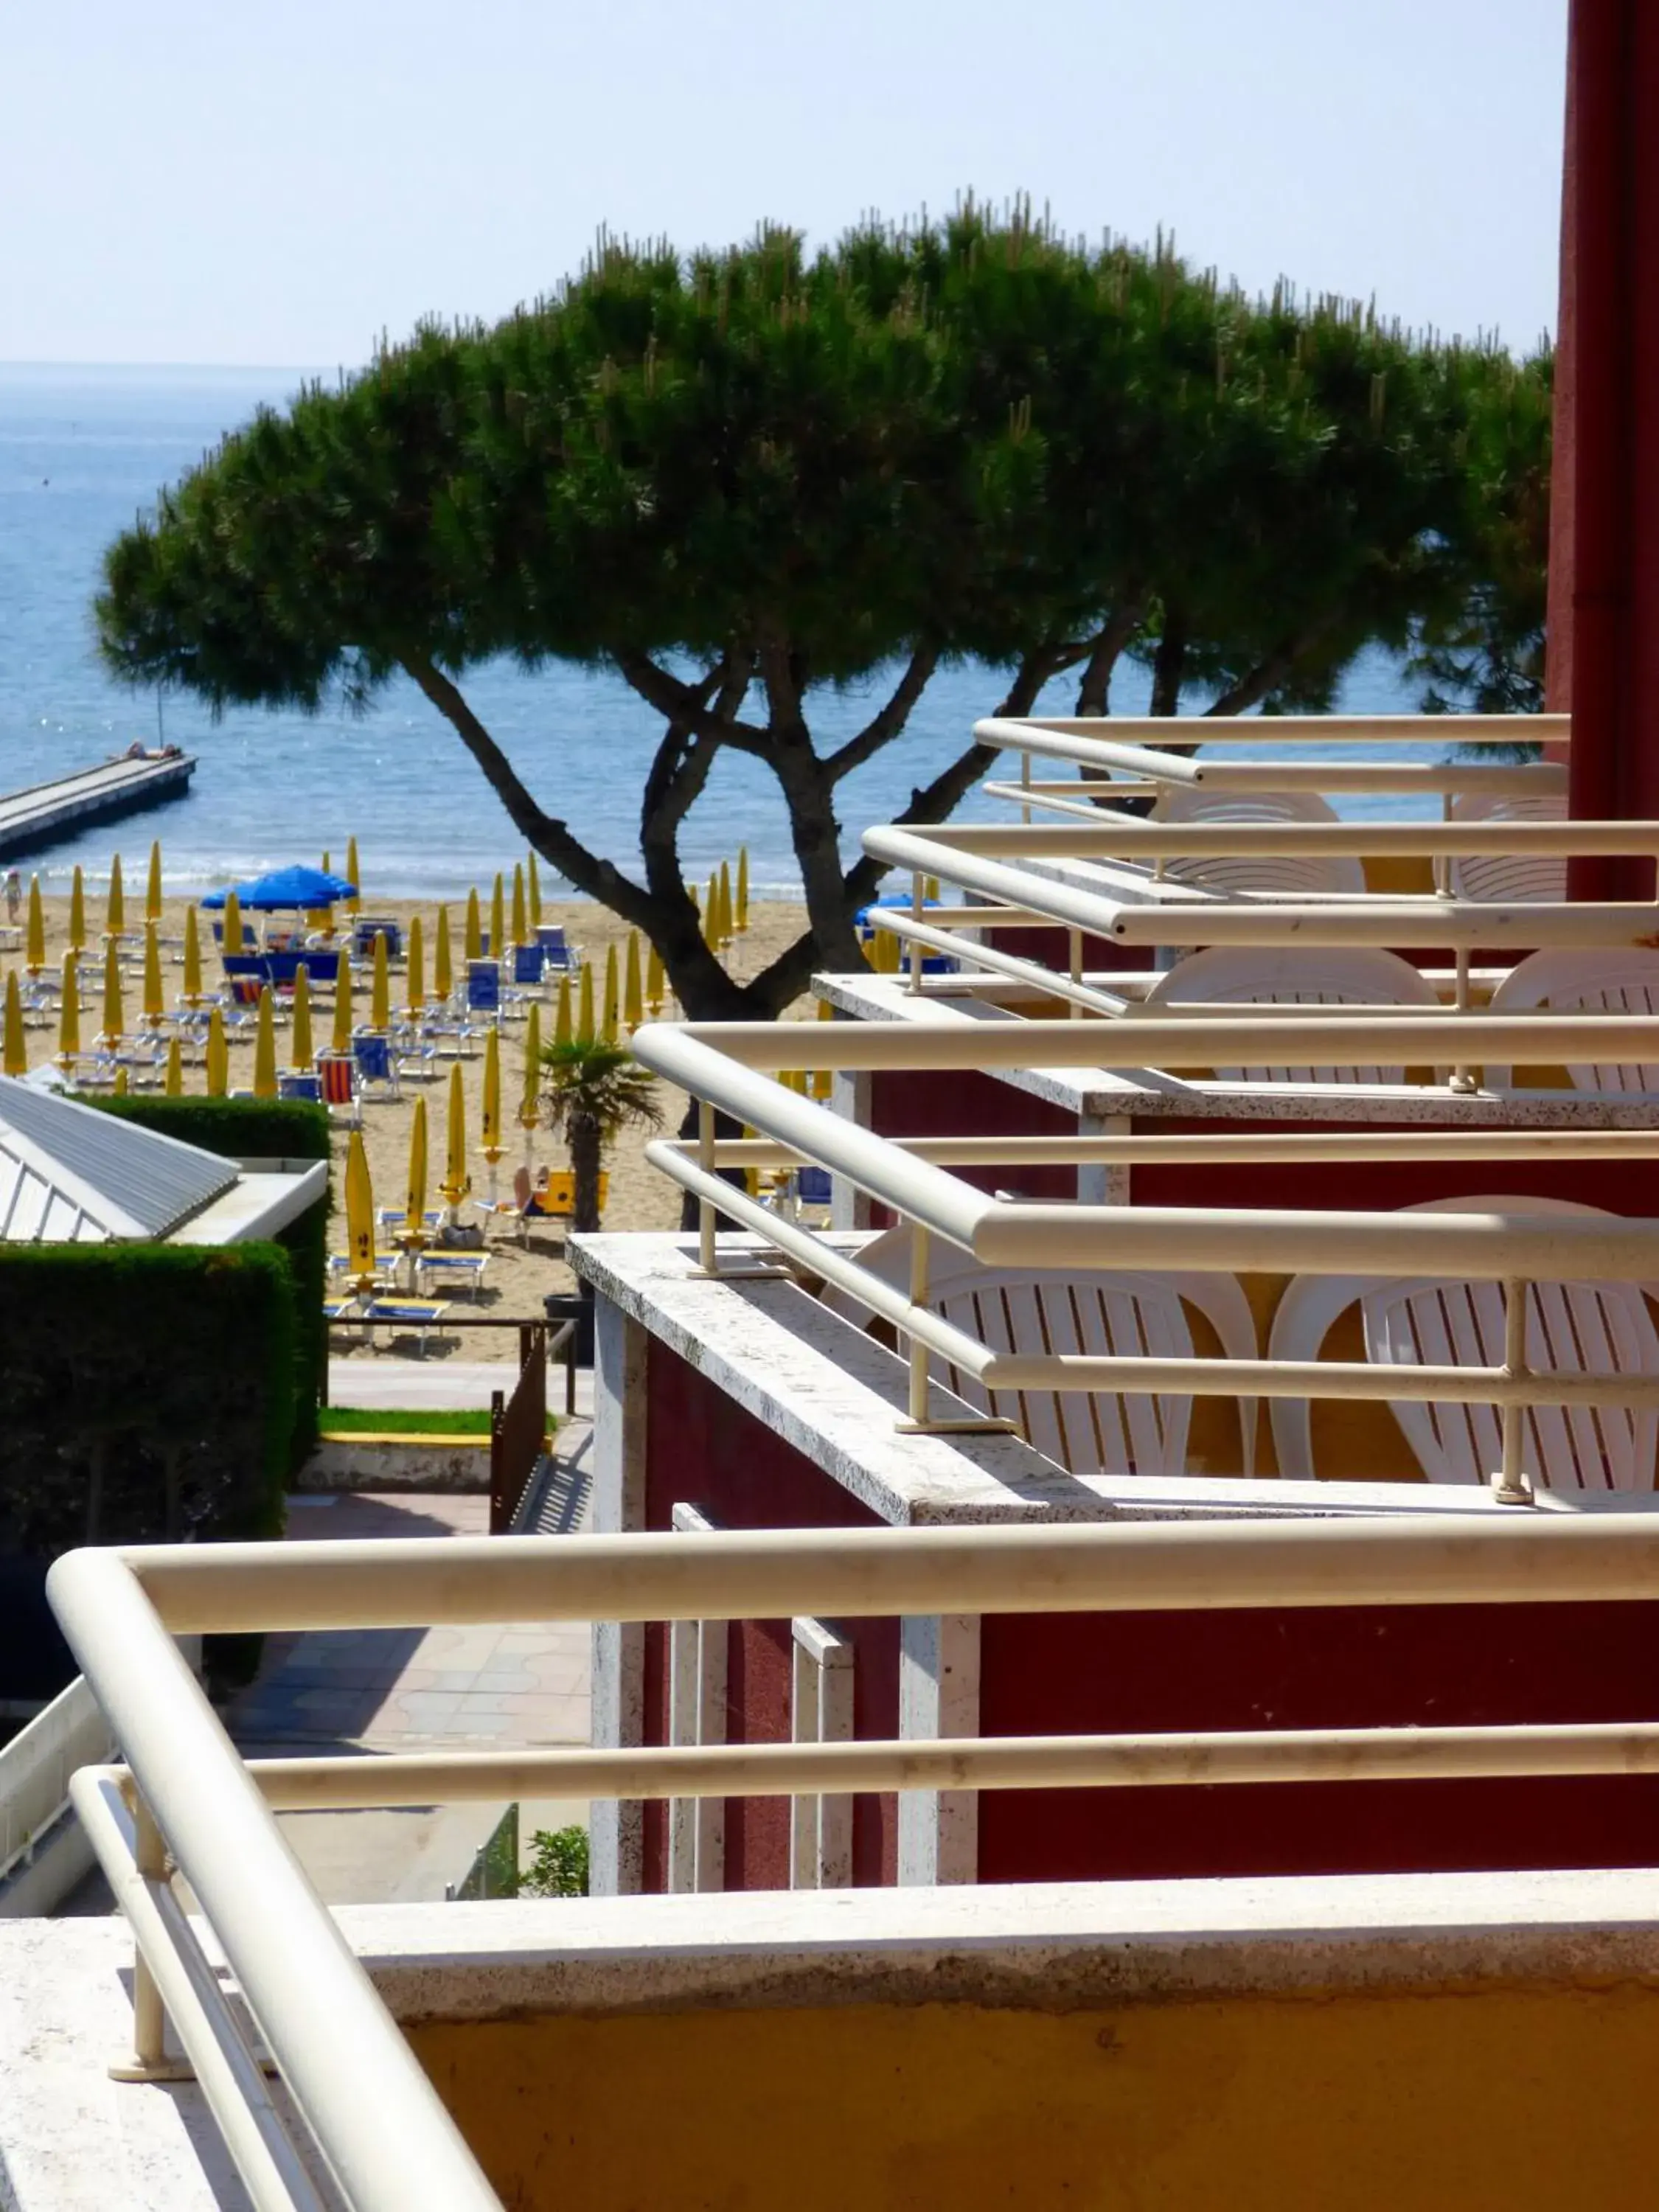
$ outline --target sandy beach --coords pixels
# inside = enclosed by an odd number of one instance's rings
[[[514,1220],[484,1224],[490,1263],[480,1297],[453,1301],[452,1315],[540,1317],[544,1294],[574,1287],[558,1224],[536,1225],[524,1244]],[[363,1102],[363,1136],[377,1205],[402,1207],[414,1102],[428,1097],[430,1203],[434,1203],[445,1155],[450,1061],[438,1061],[434,1080],[404,1079],[401,1098]],[[626,1132],[608,1157],[607,1230],[665,1230],[679,1218],[678,1194],[643,1158],[650,1131]],[[739,978],[757,973],[792,941],[804,923],[804,908],[779,902],[751,905],[749,929],[738,939],[729,960]],[[524,1085],[524,1023],[510,1019],[503,1024],[501,1061],[505,1152],[497,1170],[501,1194],[511,1198],[514,1171],[525,1159],[525,1133],[515,1118]],[[595,992],[602,994],[607,946],[616,944],[622,959],[629,931],[616,917],[586,902],[544,902],[543,920],[563,923],[569,939],[596,966]],[[88,895],[82,983],[83,1045],[98,1031],[101,1012],[103,901]],[[490,1170],[479,1149],[483,1060],[481,1043],[475,1058],[461,1060],[474,1198],[485,1196]],[[508,1330],[476,1330],[428,1340],[428,1357],[507,1360],[516,1356],[516,1340]],[[404,931],[416,912],[422,917],[429,993],[437,908],[368,897],[364,910],[398,919]],[[48,973],[58,975],[68,945],[69,899],[58,896],[44,900]],[[31,1066],[50,1059],[58,1048],[57,1018],[26,1030]],[[123,970],[128,1030],[140,1027],[142,969],[137,953]],[[252,1030],[230,1043],[231,1089],[252,1085]],[[533,1162],[556,1168],[568,1164],[563,1145],[540,1127],[530,1138]],[[313,1044],[326,1046],[332,1025],[332,997],[318,994],[313,1016]],[[182,938],[188,901],[167,899],[161,917],[161,936]],[[364,963],[354,971],[354,1011],[359,1024],[368,1019],[369,977]],[[205,985],[211,989],[218,970],[206,915],[199,916]],[[128,878],[126,928],[143,928],[143,887]],[[685,1109],[683,1093],[661,1086],[665,1127],[673,1128]],[[181,969],[170,953],[164,962],[164,990],[170,1005],[181,993]],[[278,1068],[290,1064],[291,1033],[285,1016],[276,1030]],[[183,1085],[188,1096],[205,1093],[204,1070],[185,1064]],[[337,1205],[348,1130],[337,1125],[334,1138]],[[397,965],[391,978],[393,1008],[403,1003],[406,970]],[[450,921],[456,959],[460,957],[462,908],[451,906]],[[24,969],[22,951],[0,951],[0,971]],[[550,1039],[555,1000],[548,994],[542,1014],[544,1040]],[[381,1334],[380,1349],[407,1352],[410,1344]],[[793,1018],[812,1016],[814,1002],[805,998],[789,1011]],[[333,1241],[343,1249],[343,1224],[337,1218]],[[336,1356],[353,1354],[341,1332]]]

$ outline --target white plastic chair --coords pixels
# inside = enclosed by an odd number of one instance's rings
[[[1437,993],[1418,969],[1396,954],[1379,948],[1297,948],[1212,947],[1188,955],[1158,980],[1144,1000],[1147,1008],[1221,1002],[1285,1005],[1336,1004],[1367,1006],[1437,1006]],[[1404,1066],[1217,1068],[1219,1080],[1399,1084],[1406,1078]]]
[[[1502,1366],[1505,1344],[1505,1295],[1500,1284],[1352,1277],[1297,1277],[1285,1292],[1270,1332],[1269,1358],[1316,1360],[1336,1319],[1356,1301],[1361,1307],[1366,1358],[1374,1364]],[[1543,1281],[1528,1285],[1526,1355],[1529,1367],[1568,1373],[1659,1374],[1659,1338],[1641,1287],[1634,1284]],[[1654,1489],[1659,1410],[1615,1406],[1563,1407],[1544,1404],[1525,1409],[1522,1466],[1536,1487],[1559,1490],[1645,1491]],[[1425,1477],[1437,1483],[1484,1484],[1502,1465],[1501,1415],[1493,1404],[1389,1401],[1389,1406]],[[1313,1478],[1310,1408],[1307,1400],[1272,1400],[1272,1430],[1280,1475],[1288,1479]],[[1534,1197],[1477,1195],[1434,1200],[1401,1211],[1600,1217],[1607,1210],[1565,1200]]]
[[[1293,897],[1324,894],[1363,894],[1366,889],[1363,861],[1351,856],[1241,855],[1235,858],[1195,858],[1169,861],[1164,869],[1165,877],[1218,892],[1267,894]],[[1339,818],[1329,804],[1316,793],[1209,792],[1199,786],[1163,793],[1153,809],[1153,820],[1167,825],[1280,824],[1289,823],[1335,823]]]
[[[1566,860],[1559,855],[1509,854],[1455,856],[1450,862],[1449,889],[1455,898],[1487,902],[1560,902],[1566,896]],[[1511,796],[1463,793],[1455,796],[1449,813],[1452,822],[1537,822],[1565,820],[1567,813],[1565,795]]]
[[[1542,1007],[1561,1012],[1659,1012],[1659,951],[1635,949],[1599,948],[1593,950],[1545,950],[1528,955],[1496,987],[1489,1005],[1493,1014]],[[1575,1089],[1615,1092],[1659,1091],[1659,1064],[1570,1065],[1567,1072]],[[1485,1073],[1488,1089],[1505,1088],[1511,1081],[1512,1068],[1488,1066]]]
[[[950,1246],[932,1249],[927,1303],[944,1318],[995,1351],[1018,1354],[1193,1358],[1195,1349],[1182,1300],[1207,1320],[1226,1358],[1254,1359],[1259,1348],[1255,1322],[1243,1292],[1233,1276],[1218,1273],[988,1269]],[[954,1395],[994,1419],[1013,1419],[1033,1447],[1073,1473],[1169,1477],[1185,1474],[1192,1401],[1186,1396],[1066,1391],[988,1392],[970,1376],[935,1358],[933,1370]],[[911,1230],[901,1224],[864,1247],[858,1262],[882,1279],[908,1290]],[[1242,1472],[1253,1474],[1257,1401],[1239,1401]],[[830,1289],[823,1302],[843,1317],[862,1324],[870,1311],[849,1292]]]

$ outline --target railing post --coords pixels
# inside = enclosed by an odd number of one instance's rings
[[[158,1986],[141,1948],[135,1942],[133,1993],[133,2056],[131,2064],[112,2069],[117,2078],[156,2079],[168,2071],[166,2048],[167,2016]],[[167,1849],[160,1830],[143,1797],[134,1796],[134,1862],[137,1872],[146,1882],[161,1883],[167,1878]]]
[[[713,1202],[706,1199],[699,1200],[699,1264],[703,1273],[711,1275],[717,1272],[716,1214]],[[714,1169],[715,1109],[709,1100],[699,1101],[698,1119],[699,1164],[706,1174],[713,1175]]]
[[[505,1400],[502,1392],[497,1390],[491,1393],[489,1439],[490,1485],[489,1528],[491,1535],[506,1533],[508,1510],[506,1498],[505,1462]]]
[[[1529,1506],[1536,1501],[1523,1465],[1527,1407],[1511,1400],[1505,1402],[1501,1412],[1501,1468],[1492,1486],[1497,1503]],[[1520,1379],[1527,1374],[1526,1332],[1528,1285],[1516,1279],[1504,1283],[1504,1372],[1507,1378]]]
[[[928,1351],[922,1340],[913,1334],[909,1340],[908,1407],[910,1422],[919,1426],[927,1425],[928,1414]],[[927,1231],[919,1224],[913,1224],[910,1260],[909,1296],[913,1305],[926,1305],[929,1270],[929,1240]]]
[[[923,988],[924,951],[921,942],[913,937],[908,946],[908,989],[912,994],[920,994]],[[924,920],[925,897],[924,878],[921,872],[912,872],[910,916],[914,922],[920,923]]]

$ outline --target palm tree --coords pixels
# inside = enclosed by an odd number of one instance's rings
[[[605,1036],[580,1036],[544,1048],[540,1060],[547,1079],[544,1097],[550,1127],[568,1139],[574,1178],[572,1231],[595,1231],[600,1227],[599,1183],[604,1152],[623,1129],[631,1124],[659,1128],[663,1119],[653,1077],[618,1043]]]

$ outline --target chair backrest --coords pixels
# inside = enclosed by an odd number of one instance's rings
[[[1459,899],[1493,902],[1559,902],[1566,897],[1566,861],[1565,856],[1507,854],[1455,856],[1450,863],[1449,888]],[[1565,795],[1507,795],[1459,793],[1452,800],[1450,816],[1453,822],[1559,821],[1567,817]]]
[[[1503,1365],[1505,1340],[1504,1292],[1499,1285],[1416,1279],[1302,1277],[1287,1286],[1270,1333],[1269,1358],[1314,1360],[1340,1315],[1358,1302],[1362,1314],[1366,1358],[1377,1364]],[[1659,1338],[1641,1287],[1633,1284],[1549,1281],[1528,1285],[1526,1352],[1530,1368],[1572,1373],[1659,1374]],[[1646,1407],[1537,1406],[1525,1413],[1523,1468],[1537,1486],[1559,1490],[1632,1491],[1655,1487],[1659,1411]],[[1485,1483],[1502,1465],[1501,1415],[1492,1404],[1389,1401],[1391,1410],[1427,1480],[1441,1483]],[[1606,1210],[1566,1200],[1527,1196],[1468,1195],[1426,1202],[1401,1211],[1597,1217]],[[1306,1400],[1273,1400],[1272,1426],[1280,1474],[1298,1479],[1314,1475],[1310,1408]]]
[[[498,1011],[500,1005],[500,968],[494,960],[481,959],[469,962],[467,967],[467,1005],[470,1011],[493,1012]]]
[[[316,1067],[323,1103],[331,1106],[349,1106],[355,1103],[356,1069],[353,1060],[342,1055],[320,1055]]]
[[[832,1196],[832,1180],[829,1170],[820,1166],[805,1164],[796,1170],[796,1194],[800,1203],[821,1206],[830,1205]]]
[[[934,1310],[994,1350],[1013,1353],[1191,1358],[1194,1347],[1184,1304],[1207,1320],[1228,1358],[1255,1358],[1259,1346],[1248,1302],[1234,1277],[1211,1273],[988,1269],[948,1247],[933,1250],[927,1301]],[[970,1376],[947,1364],[941,1377],[955,1395],[994,1417],[1013,1419],[1034,1448],[1073,1473],[1171,1477],[1185,1473],[1192,1400],[1185,1396],[1065,1391],[988,1392]],[[859,1262],[884,1280],[908,1289],[912,1231],[902,1223],[864,1246]],[[1240,1469],[1253,1473],[1256,1402],[1240,1401]],[[849,1292],[826,1291],[823,1303],[845,1318],[861,1322],[868,1312]]]
[[[535,986],[542,981],[544,965],[544,948],[538,944],[516,945],[514,949],[513,979],[515,984]]]
[[[1146,1006],[1170,1007],[1194,1003],[1336,1004],[1382,1006],[1437,1006],[1438,994],[1420,972],[1398,955],[1379,948],[1213,947],[1189,954],[1158,979],[1146,996]],[[1401,1083],[1403,1066],[1217,1068],[1220,1080],[1255,1079],[1289,1082]]]
[[[1491,1009],[1494,1013],[1544,1007],[1563,1012],[1625,1012],[1650,1014],[1659,1012],[1659,951],[1599,947],[1594,950],[1548,949],[1528,955],[1500,982],[1492,995]],[[1575,1088],[1607,1091],[1659,1091],[1659,1065],[1650,1063],[1572,1065],[1566,1070]],[[1488,1066],[1485,1073],[1488,1087],[1499,1088],[1510,1083],[1512,1068]]]
[[[364,1032],[353,1036],[353,1050],[360,1078],[363,1082],[390,1085],[393,1079],[389,1037],[377,1032]]]
[[[278,1094],[281,1098],[317,1103],[323,1103],[323,1091],[319,1073],[297,1071],[288,1071],[278,1073]]]
[[[251,974],[236,973],[228,977],[233,1003],[238,1006],[257,1006],[265,987],[263,975],[258,973]]]
[[[1363,861],[1349,856],[1241,855],[1236,858],[1195,858],[1169,862],[1164,871],[1166,877],[1221,893],[1254,892],[1292,896],[1326,893],[1358,894],[1366,890]],[[1200,786],[1164,792],[1154,806],[1153,819],[1168,824],[1264,824],[1337,821],[1335,811],[1317,793],[1211,792]]]
[[[373,957],[374,940],[378,936],[386,939],[388,957],[395,961],[402,956],[401,926],[397,921],[389,918],[364,916],[360,915],[355,923],[353,932],[353,953]]]

